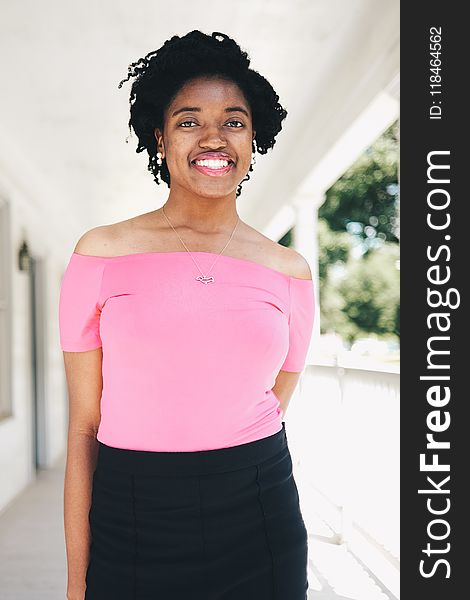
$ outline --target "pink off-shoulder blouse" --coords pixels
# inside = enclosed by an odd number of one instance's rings
[[[118,448],[155,451],[193,451],[223,448],[246,443],[272,435],[282,429],[282,412],[279,401],[272,389],[279,371],[303,372],[313,329],[314,313],[313,280],[296,278],[250,260],[200,251],[192,253],[204,274],[216,262],[210,273],[215,281],[206,284],[194,279],[200,274],[188,252],[172,252],[146,252],[110,257],[104,257],[72,253],[61,282],[59,306],[60,345],[64,352],[83,352],[102,347],[103,386],[100,405],[102,415],[96,438],[103,443]]]

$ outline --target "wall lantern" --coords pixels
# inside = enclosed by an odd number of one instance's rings
[[[27,243],[24,241],[21,246],[18,255],[18,266],[20,271],[29,272],[31,265],[31,258],[28,247]]]

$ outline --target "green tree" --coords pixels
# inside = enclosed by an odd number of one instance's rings
[[[352,259],[347,272],[347,276],[340,281],[337,289],[342,300],[341,311],[351,324],[347,331],[347,336],[350,341],[364,333],[382,336],[400,336],[399,321],[399,271],[397,266],[399,255],[397,244],[385,243],[381,249],[370,253],[360,259]]]
[[[352,237],[347,233],[332,232],[323,218],[318,221],[318,250],[320,295],[321,317],[320,321],[322,333],[336,331],[346,338],[347,319],[342,312],[342,299],[335,285],[335,279],[346,267],[352,246]]]
[[[324,219],[320,219],[318,223],[318,247],[319,274],[320,282],[324,282],[327,278],[329,266],[333,265],[346,264],[353,244],[350,235],[345,232],[335,232],[330,229],[327,223]]]
[[[322,332],[335,331],[350,342],[363,335],[399,336],[399,272],[397,268],[399,231],[398,224],[398,124],[394,123],[327,192],[325,202],[319,210],[319,264]]]
[[[398,123],[396,122],[369,148],[357,160],[327,192],[324,204],[320,207],[319,216],[327,222],[331,230],[341,232],[347,231],[361,239],[365,252],[380,246],[382,241],[398,243],[398,219],[397,215],[398,203]]]

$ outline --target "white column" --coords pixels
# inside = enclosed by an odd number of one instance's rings
[[[325,196],[324,192],[316,192],[318,193],[303,194],[296,197],[293,204],[295,215],[293,234],[293,246],[299,253],[303,255],[308,262],[312,273],[316,302],[316,315],[315,317],[311,348],[316,346],[314,341],[320,334],[320,308],[319,285],[319,252],[318,229],[318,210],[325,200]]]

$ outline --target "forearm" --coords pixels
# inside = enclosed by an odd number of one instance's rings
[[[79,598],[81,593],[86,589],[85,577],[89,561],[89,551],[91,540],[91,536],[88,518],[91,504],[92,478],[96,466],[98,443],[93,434],[79,433],[69,431],[64,486],[64,524],[67,560],[68,581],[67,594],[69,598]]]
[[[287,408],[299,381],[301,373],[297,373],[284,371],[280,371],[276,379],[275,385],[272,388],[280,403],[280,407],[283,412],[282,418],[284,418]]]

